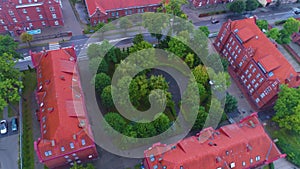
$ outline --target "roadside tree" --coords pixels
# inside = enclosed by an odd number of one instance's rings
[[[23,32],[20,36],[22,42],[24,42],[28,43],[29,47],[31,47],[31,43],[30,43],[33,39],[33,35],[26,33],[28,32]]]
[[[241,14],[244,10],[245,12],[246,6],[246,4],[244,0],[238,0],[231,2],[229,5],[229,10],[235,13]]]

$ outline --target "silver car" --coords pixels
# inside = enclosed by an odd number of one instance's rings
[[[7,121],[5,120],[1,120],[0,125],[0,133],[2,134],[6,134],[7,132]]]

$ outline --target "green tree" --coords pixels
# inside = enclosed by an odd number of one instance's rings
[[[183,37],[179,36],[175,38],[171,38],[171,39],[168,44],[169,48],[168,47],[168,51],[172,52],[174,55],[183,59],[185,58],[188,53],[192,53],[192,52],[188,46],[183,43],[184,42],[188,43],[187,42],[187,40]]]
[[[26,33],[28,32],[23,32],[20,36],[22,42],[24,42],[28,43],[29,47],[31,47],[31,43],[30,43],[33,39],[33,35]]]
[[[190,53],[189,52],[186,56],[184,62],[185,60],[185,63],[190,67],[188,68],[193,68],[194,67],[194,63],[195,59],[194,58],[194,54]]]
[[[283,25],[283,28],[286,30],[289,35],[291,35],[296,32],[299,32],[300,22],[300,21],[296,20],[295,18],[291,17],[290,19],[289,17]]]
[[[199,29],[200,30],[208,37],[210,33],[210,32],[207,26],[200,26]]]
[[[282,85],[281,87],[280,85],[280,91],[278,95],[278,98],[275,104],[274,109],[276,112],[275,116],[271,119],[274,121],[278,123],[281,128],[300,134],[300,99],[299,101],[300,95],[300,89],[298,88],[290,88],[286,85]]]
[[[199,65],[193,69],[192,72],[194,76],[196,81],[198,82],[196,83],[199,83],[205,86],[207,86],[208,81],[209,77],[206,69],[205,66]]]
[[[110,108],[114,106],[113,97],[112,99],[111,90],[111,85],[107,86],[103,89],[103,90],[101,94],[101,97],[102,103],[105,107]]]
[[[256,24],[261,30],[263,30],[267,31],[268,29],[268,24],[267,20],[258,20],[257,19]]]
[[[259,4],[260,3],[256,0],[246,0],[246,10],[248,11],[252,11],[258,8]]]
[[[19,93],[19,89],[23,87],[22,82],[18,79],[22,75],[18,70],[14,68],[15,64],[14,60],[13,59],[13,55],[4,53],[0,58],[0,111],[3,111],[3,108],[8,105],[8,103],[19,101],[20,97]]]
[[[141,42],[135,44],[129,48],[130,53],[133,53],[144,49],[153,48],[152,44],[150,44],[150,43],[145,41],[141,41]]]
[[[155,37],[158,41],[159,42],[161,40],[162,36],[162,31],[165,27],[166,26],[165,23],[169,22],[169,18],[164,14],[155,13],[157,14],[151,13],[144,13],[142,17],[143,21],[142,23],[143,27],[145,27],[151,34],[151,36]]]
[[[101,94],[103,89],[107,86],[111,84],[111,79],[107,74],[103,73],[98,73],[100,74],[96,74],[94,79],[93,80],[94,86],[95,84],[95,89],[97,94]]]
[[[200,106],[198,112],[196,120],[192,128],[194,130],[200,131],[203,127],[205,123],[206,119],[208,115],[208,113],[206,112],[204,107]]]
[[[137,137],[140,138],[145,138],[155,136],[157,133],[155,128],[153,124],[151,123],[135,123],[134,125],[134,129],[137,133]]]
[[[95,167],[90,163],[87,164],[85,168],[81,163],[81,165],[76,163],[75,161],[74,165],[69,169],[95,169]]]
[[[224,109],[225,113],[229,113],[232,112],[237,109],[237,101],[235,97],[229,94],[226,94],[225,108]]]
[[[277,40],[279,38],[280,34],[279,29],[277,28],[272,28],[272,29],[268,31],[267,36],[272,39],[275,40]]]
[[[244,0],[236,0],[232,2],[229,4],[229,10],[235,13],[241,14],[244,10],[245,12],[246,7],[246,4]]]
[[[139,34],[135,35],[135,36],[133,40],[133,44],[135,45],[144,41],[144,36],[142,34]]]
[[[156,119],[152,122],[158,134],[159,134],[167,130],[170,126],[170,121],[168,117],[168,116],[163,113],[160,113],[155,116]]]
[[[125,30],[126,33],[128,29],[132,27],[133,24],[131,20],[130,20],[126,17],[122,17],[120,20],[119,25],[120,23],[120,28]]]
[[[16,50],[18,47],[18,43],[15,42],[13,38],[7,35],[5,36],[0,35],[0,56],[3,56],[4,53],[11,54],[13,58],[17,59],[22,57],[20,55],[20,54],[16,52]]]
[[[163,9],[166,13],[174,15],[180,17],[184,19],[188,18],[187,17],[183,11],[181,10],[181,6],[188,3],[188,1],[186,0],[169,0],[167,4],[166,1],[167,0],[163,0],[163,4],[164,4],[162,8],[159,10],[163,11]]]
[[[112,48],[113,50],[113,46],[108,42],[110,41],[105,40],[100,43],[102,44],[93,44],[89,45],[88,49],[87,50],[87,56],[91,59],[97,57],[105,58],[104,57]]]
[[[103,73],[101,72],[105,73],[108,73],[108,68],[109,66],[107,62],[105,61],[107,60],[105,60],[100,57],[95,57],[97,58],[93,58],[89,60],[89,68],[92,72]]]
[[[104,118],[107,123],[108,124],[115,130],[121,133],[123,133],[125,130],[127,126],[127,123],[125,119],[118,113],[112,112],[110,112],[106,114],[105,113]],[[106,126],[104,126],[106,130],[108,130],[110,129]],[[107,131],[110,133],[115,133],[112,131]]]
[[[277,43],[282,44],[289,44],[291,42],[291,38],[289,33],[288,33],[286,29],[283,29],[279,31],[279,36],[277,40],[276,41]]]

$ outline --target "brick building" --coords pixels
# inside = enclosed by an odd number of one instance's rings
[[[214,43],[215,48],[219,52],[221,56],[226,58],[229,62],[229,66],[228,71],[239,87],[242,91],[244,95],[251,103],[253,108],[257,110],[261,110],[269,108],[273,106],[277,98],[280,84],[286,84],[290,87],[296,87],[300,86],[300,73],[295,71],[291,64],[286,59],[277,48],[276,44],[272,43],[258,27],[255,22],[255,18],[250,18],[246,19],[234,21],[229,20],[228,22],[224,23]]]
[[[64,24],[63,19],[61,7],[61,0],[4,0],[0,2],[0,33],[3,34],[8,33],[11,35],[20,35],[24,31],[28,30],[32,30],[45,27],[54,26],[61,26]]]
[[[76,59],[76,55],[73,47],[72,47],[31,54],[33,64],[36,69],[37,75],[37,81],[36,98],[38,103],[39,109],[37,116],[40,124],[41,138],[34,142],[34,147],[40,162],[45,164],[49,168],[59,168],[63,166],[72,166],[75,162],[79,164],[86,161],[97,158],[98,154],[94,143],[93,134],[89,122],[84,101]]]
[[[286,154],[281,154],[275,144],[265,132],[257,117],[257,113],[254,113],[237,123],[221,127],[220,129],[216,130],[209,128],[203,130],[198,134],[180,141],[174,144],[168,145],[158,143],[153,146],[144,152],[145,156],[144,164],[146,169],[228,169],[232,168],[241,169],[249,169],[268,164],[280,158],[284,158]]]
[[[109,18],[110,19],[113,19],[128,15],[139,13],[150,12],[155,12],[157,8],[161,6],[161,1],[163,0],[112,0],[108,1],[98,0],[85,0],[85,2],[87,9],[89,18],[92,25],[96,25],[100,22],[107,22]]]

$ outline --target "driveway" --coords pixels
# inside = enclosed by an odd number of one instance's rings
[[[17,134],[6,137],[0,139],[0,169],[18,169],[18,136],[20,135],[15,135]]]

